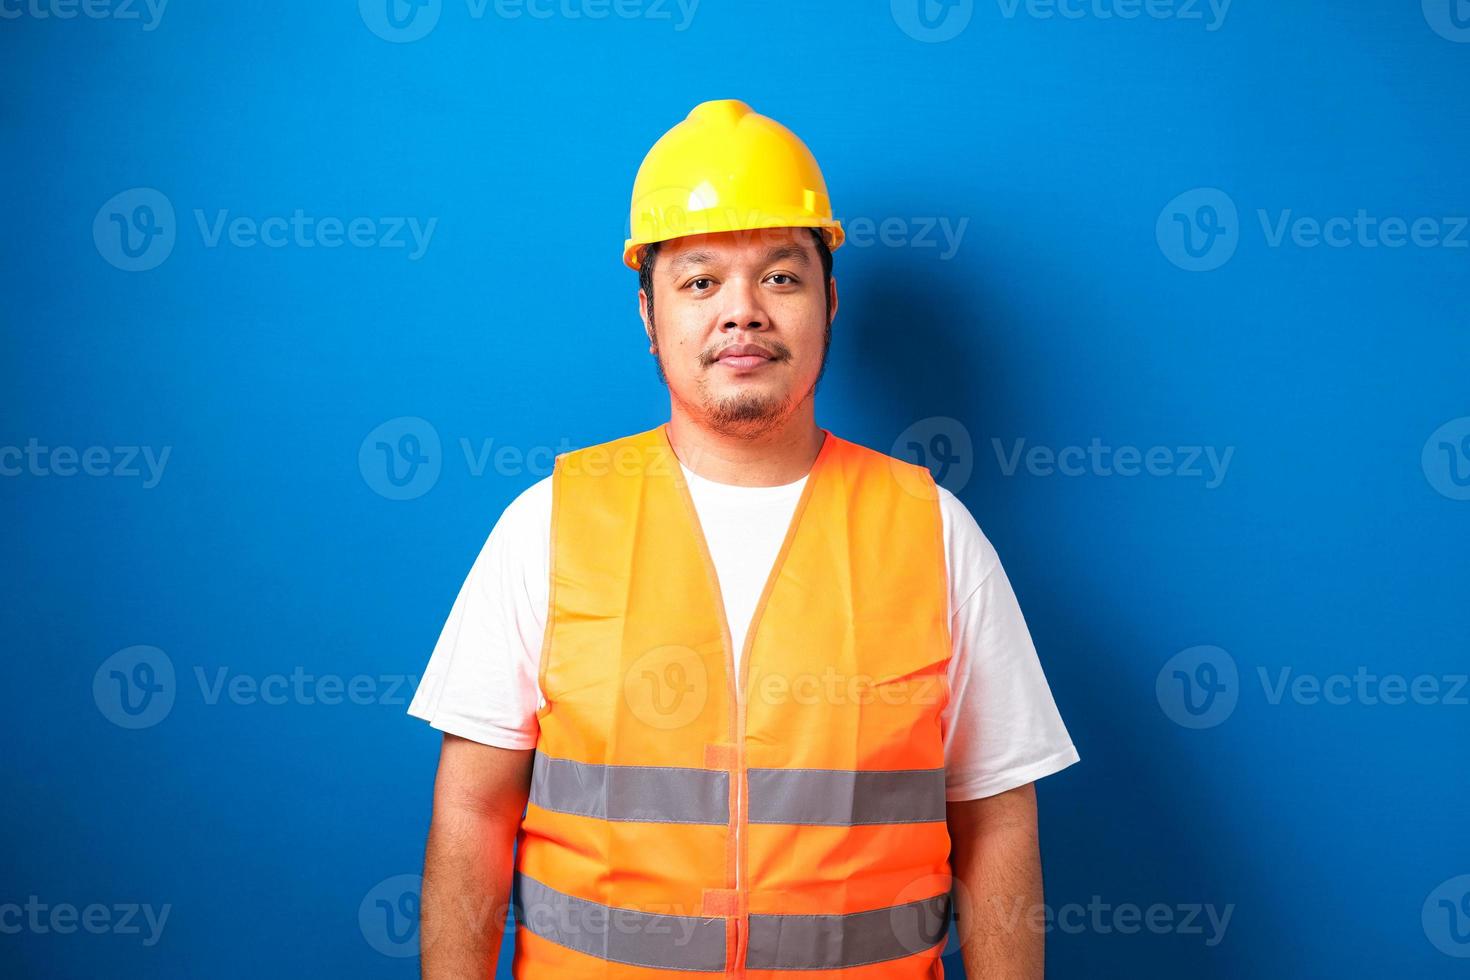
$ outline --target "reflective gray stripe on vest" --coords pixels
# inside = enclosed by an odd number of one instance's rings
[[[944,770],[862,771],[801,769],[752,769],[748,769],[749,819],[751,823],[846,826],[944,821],[946,817]]]
[[[669,970],[723,972],[726,958],[726,919],[656,914],[612,907],[566,895],[518,872],[514,879],[513,902],[517,919],[532,933],[551,942],[602,959],[630,965]]]
[[[849,968],[911,956],[932,949],[945,938],[949,919],[949,895],[943,895],[884,909],[837,915],[751,915],[746,968],[766,970],[832,970]]]
[[[729,823],[729,775],[726,771],[689,768],[589,764],[547,756],[538,751],[534,757],[530,802],[546,810],[618,821],[659,822],[725,825]]]

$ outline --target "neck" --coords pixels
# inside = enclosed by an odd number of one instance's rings
[[[814,421],[812,399],[808,398],[792,415],[775,427],[751,436],[711,431],[674,402],[668,427],[669,440],[680,462],[696,474],[714,482],[742,486],[775,486],[795,482],[809,472],[822,446],[824,434]]]

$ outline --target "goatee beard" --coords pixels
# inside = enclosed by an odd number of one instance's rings
[[[701,384],[702,406],[705,423],[711,430],[727,435],[737,435],[749,438],[758,437],[778,427],[790,415],[790,407],[786,399],[754,392],[744,392],[718,400],[709,398]]]
[[[808,391],[798,401],[752,392],[744,392],[717,401],[708,394],[706,379],[702,379],[697,386],[700,398],[698,404],[690,404],[679,397],[669,385],[655,331],[651,338],[652,351],[659,379],[691,414],[700,417],[711,430],[724,435],[756,438],[778,428],[800,404],[813,397],[826,369],[831,341],[832,328],[830,320],[824,327],[822,358],[817,377]],[[777,341],[769,345],[777,361],[788,360],[792,357],[789,347]],[[726,345],[722,343],[700,353],[700,363],[707,368],[714,360],[713,354]]]

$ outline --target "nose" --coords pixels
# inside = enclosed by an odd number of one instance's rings
[[[726,332],[743,329],[760,331],[770,323],[763,309],[758,289],[750,279],[736,276],[730,279],[721,291],[721,297],[726,301],[720,313],[721,330]]]

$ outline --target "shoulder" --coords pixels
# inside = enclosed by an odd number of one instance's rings
[[[956,608],[977,591],[984,582],[1000,565],[999,555],[966,505],[953,493],[941,485],[937,485],[943,523],[946,557],[952,580],[952,596]]]
[[[497,525],[504,524],[517,527],[527,524],[539,524],[543,518],[548,522],[551,515],[553,478],[547,475],[522,491],[505,507]]]
[[[630,472],[640,469],[634,461],[647,461],[651,455],[662,455],[666,450],[667,445],[661,426],[561,453],[556,460],[556,468],[566,475],[584,474],[595,475]]]
[[[927,467],[911,462],[855,441],[844,438],[829,430],[828,434],[833,443],[832,452],[850,465],[886,468],[905,484],[912,480],[933,485],[934,481]]]
[[[547,547],[552,523],[558,472],[563,476],[580,474],[599,475],[624,472],[629,467],[623,456],[632,453],[644,453],[660,444],[662,438],[659,427],[565,452],[557,455],[553,474],[545,476],[523,490],[504,508],[490,536],[489,543],[500,541],[510,544]]]
[[[549,536],[552,511],[552,477],[546,476],[522,491],[501,511],[482,549],[481,560],[487,560],[499,556],[503,561],[518,556],[527,557],[546,547]]]
[[[533,594],[542,587],[549,566],[552,502],[551,478],[547,476],[521,491],[502,511],[474,559],[469,576],[475,594],[485,601],[502,602],[515,595]]]
[[[984,556],[991,561],[998,562],[998,556],[994,547],[967,506],[952,492],[941,485],[937,485],[940,509],[945,523],[946,537],[952,538],[978,556]]]

